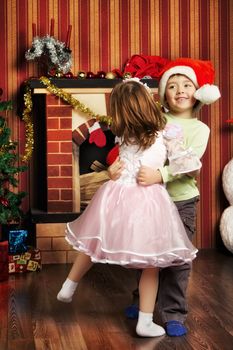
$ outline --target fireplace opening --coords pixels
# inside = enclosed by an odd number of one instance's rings
[[[83,211],[88,204],[95,193],[100,186],[109,179],[107,172],[107,167],[106,158],[110,150],[114,147],[115,143],[115,137],[110,130],[103,130],[106,138],[106,145],[103,147],[99,147],[94,144],[89,142],[89,137],[79,146],[78,159],[76,160],[79,164],[79,172],[80,194],[80,211]]]

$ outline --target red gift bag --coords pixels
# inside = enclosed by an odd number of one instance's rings
[[[7,280],[8,278],[8,241],[2,241],[4,242],[0,242],[0,281]]]

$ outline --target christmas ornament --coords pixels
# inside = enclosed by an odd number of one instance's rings
[[[100,79],[104,79],[106,75],[107,74],[103,71],[98,71],[96,77]]]
[[[86,77],[86,72],[82,71],[79,71],[77,75],[77,78],[80,79],[85,79]]]
[[[57,71],[56,68],[52,68],[48,71],[48,75],[52,77],[55,77]]]
[[[62,78],[63,77],[63,73],[61,71],[57,71],[55,75],[56,78]]]
[[[0,202],[4,207],[8,207],[9,205],[9,200],[7,198],[1,197],[0,198]]]
[[[129,72],[125,72],[123,75],[123,79],[127,79],[132,78],[132,74]]]
[[[64,73],[63,77],[69,79],[73,78],[73,73],[71,72],[69,72],[65,74]]]
[[[106,77],[104,78],[109,79],[115,79],[116,78],[116,74],[112,72],[107,72],[106,75]]]
[[[86,77],[87,79],[91,79],[95,78],[95,74],[93,72],[89,71],[89,73],[88,71]]]

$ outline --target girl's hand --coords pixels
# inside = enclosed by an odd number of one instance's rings
[[[154,184],[163,183],[161,174],[159,170],[156,170],[156,171],[149,167],[145,166],[141,166],[138,173],[137,180],[138,184],[144,186],[146,186]]]
[[[108,170],[108,175],[110,179],[114,181],[118,179],[121,175],[122,172],[124,168],[124,165],[123,161],[120,160],[119,155],[114,162],[109,166],[107,172]]]

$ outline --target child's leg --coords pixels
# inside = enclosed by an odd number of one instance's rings
[[[81,279],[86,273],[93,265],[90,256],[79,252],[77,257],[76,258],[70,271],[68,277],[71,280],[75,282],[79,282]]]
[[[56,298],[60,301],[67,302],[67,303],[72,301],[72,297],[77,287],[78,283],[88,270],[92,267],[93,263],[91,261],[90,256],[87,255],[83,253],[78,253],[78,255],[71,269],[67,278],[63,284],[61,289]]]
[[[160,311],[162,319],[165,325],[167,335],[172,336],[182,336],[187,333],[187,329],[184,324],[188,312],[187,305],[186,291],[187,289],[191,267],[190,263],[179,266],[174,266],[165,268],[160,271],[160,279],[158,295],[158,307]],[[188,237],[191,242],[196,229],[196,224],[197,204],[199,200],[199,197],[195,197],[187,200],[175,202],[177,208],[181,219],[184,225]]]
[[[150,312],[150,313],[154,311],[155,303],[158,287],[158,269],[156,268],[149,268],[144,270],[143,269],[139,283],[139,305],[140,311],[145,312]]]
[[[153,322],[153,314],[158,287],[158,275],[159,271],[158,268],[150,268],[142,271],[142,273],[139,284],[139,314],[138,321],[136,329],[137,334],[141,336],[147,337],[151,337],[160,336],[165,334],[165,330],[160,326]]]

